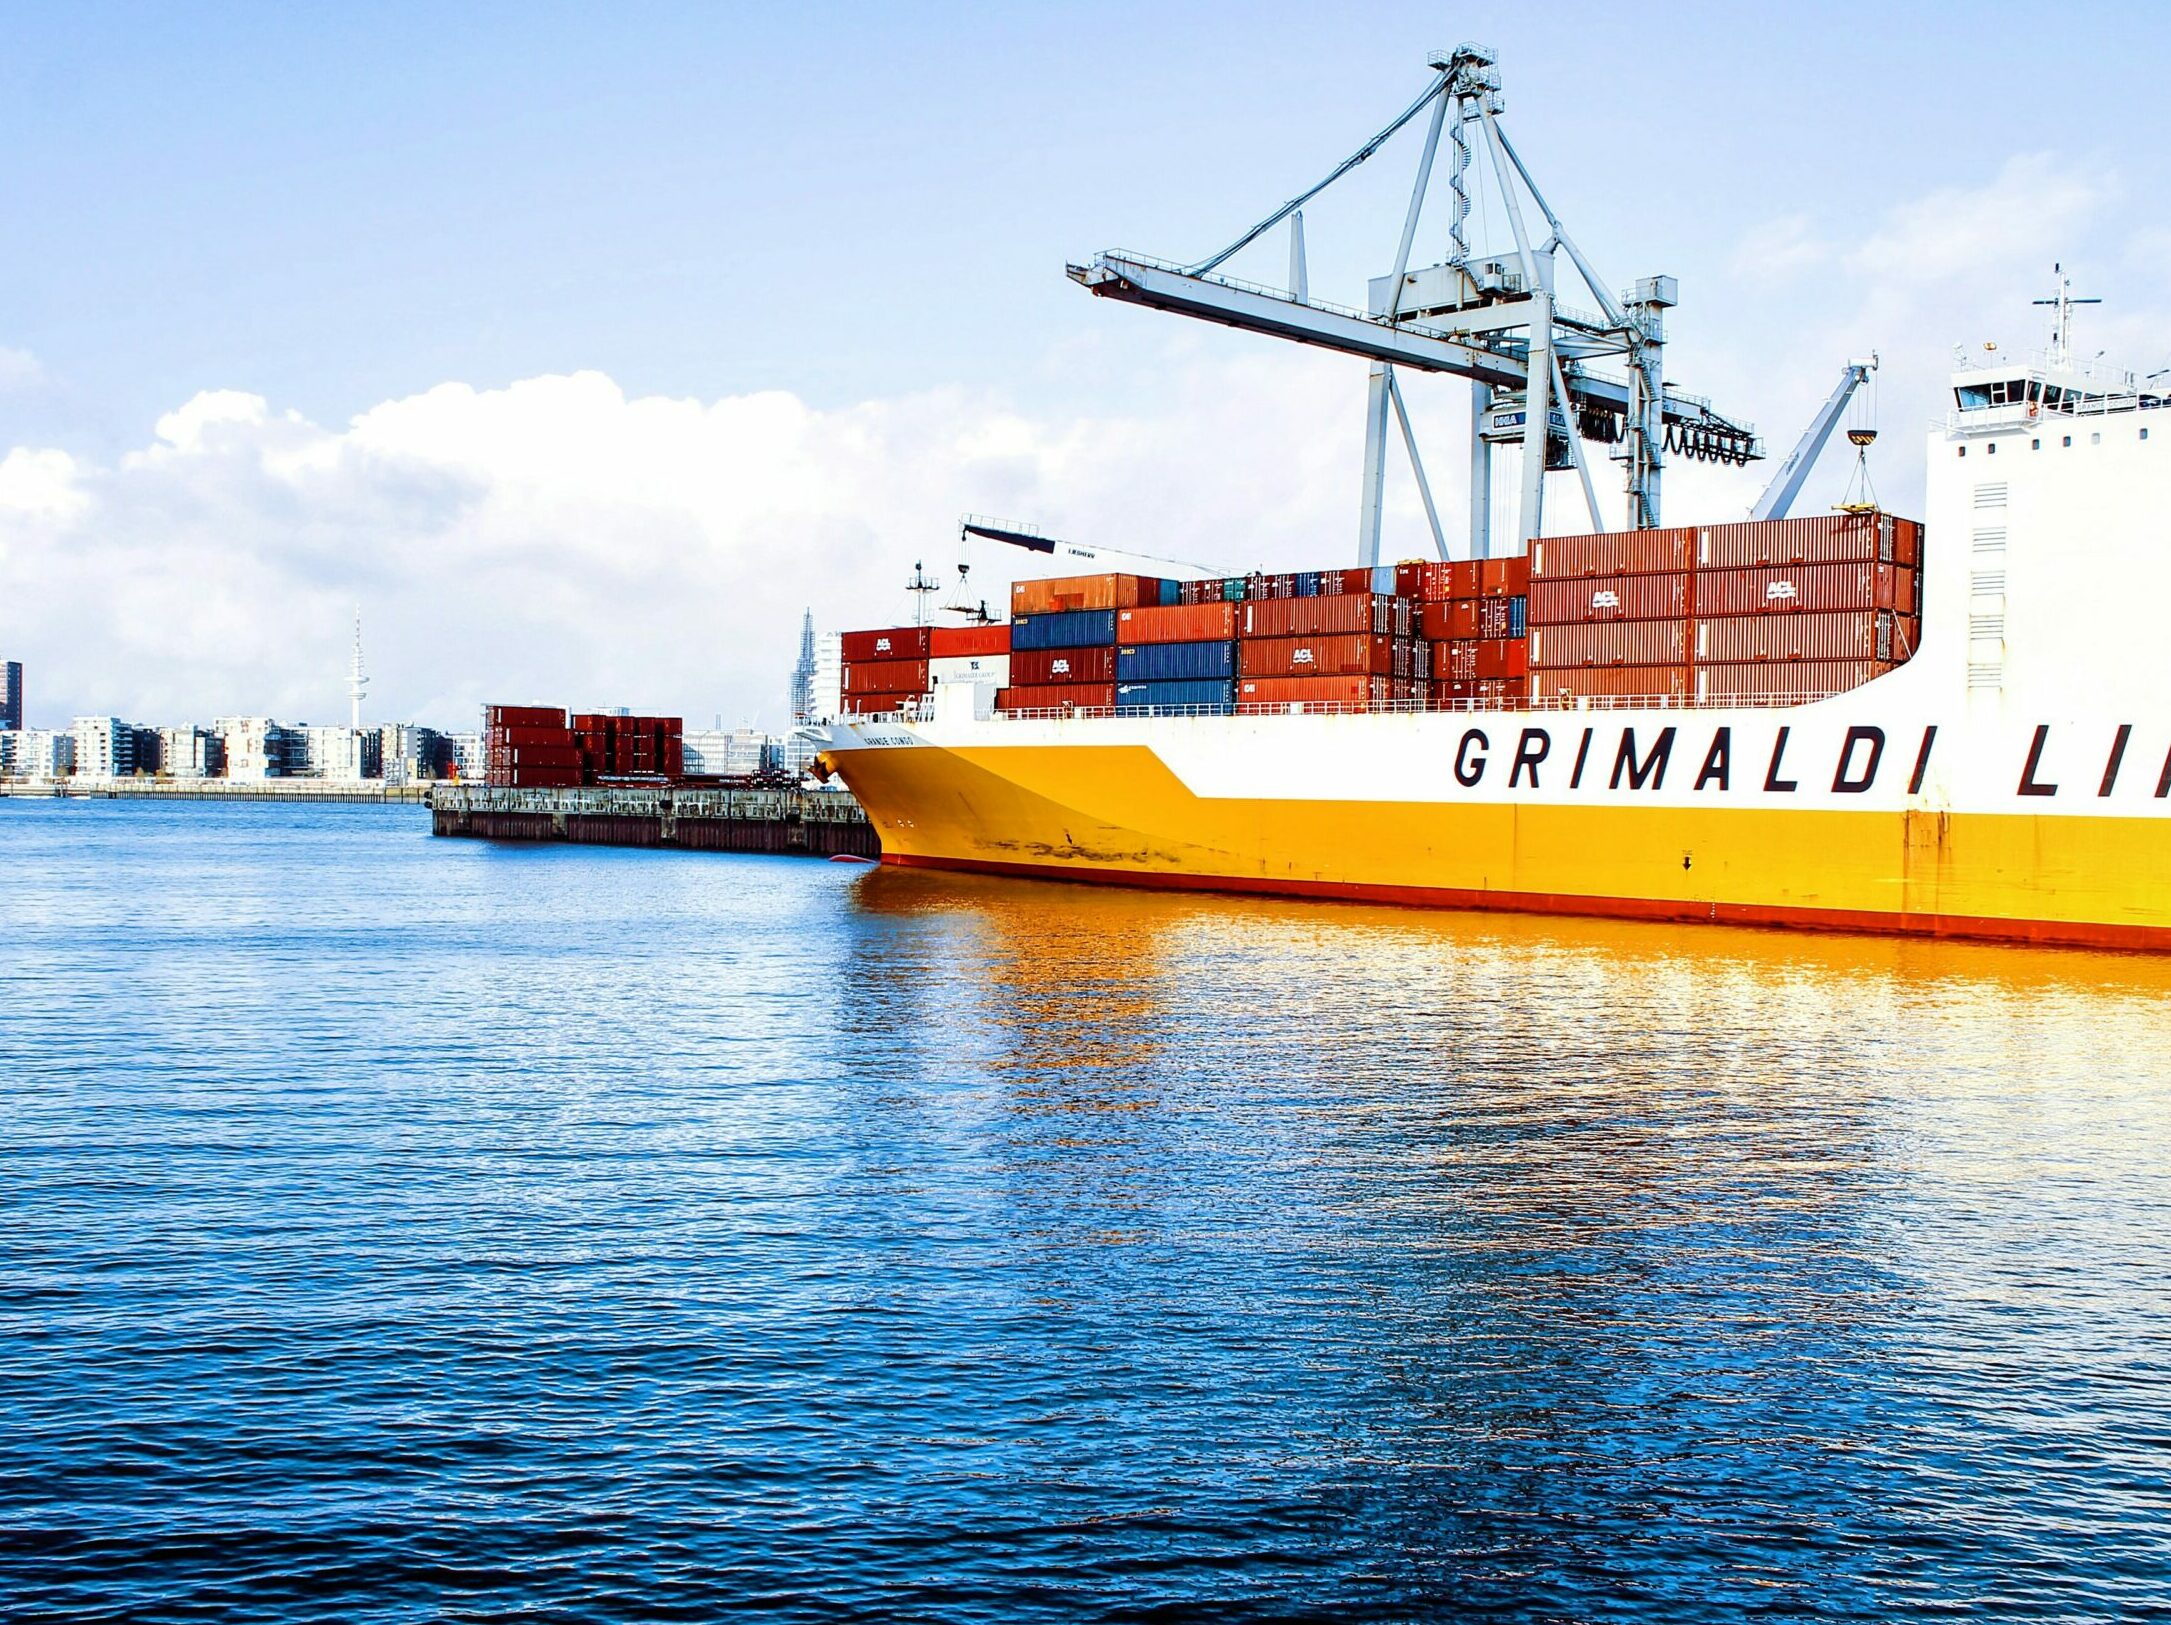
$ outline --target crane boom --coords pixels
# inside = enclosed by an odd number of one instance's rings
[[[1784,518],[1857,389],[1861,387],[1878,364],[1874,356],[1866,360],[1852,360],[1845,365],[1835,389],[1813,418],[1804,434],[1752,509],[1752,519],[1760,521]]]
[[[1364,358],[1369,365],[1364,476],[1359,501],[1358,560],[1370,566],[1380,559],[1389,418],[1396,420],[1437,545],[1445,546],[1395,369],[1456,376],[1472,382],[1471,548],[1476,557],[1491,553],[1494,541],[1490,462],[1494,446],[1521,449],[1516,539],[1525,542],[1542,534],[1545,474],[1574,470],[1595,510],[1592,480],[1578,441],[1589,439],[1617,447],[1631,527],[1659,525],[1662,468],[1669,455],[1737,465],[1764,455],[1753,429],[1664,381],[1665,312],[1679,302],[1673,277],[1647,276],[1619,296],[1602,283],[1501,128],[1500,79],[1491,49],[1466,43],[1427,54],[1428,81],[1414,101],[1325,177],[1275,210],[1218,253],[1188,264],[1111,251],[1066,268],[1069,277],[1095,295]],[[1364,310],[1311,300],[1302,252],[1302,209],[1428,111],[1423,144],[1390,275],[1371,280]],[[1223,264],[1286,219],[1293,222],[1290,285],[1284,292],[1221,275]],[[1444,151],[1453,203],[1446,261],[1412,264],[1436,161]],[[1513,235],[1513,252],[1478,252],[1467,236],[1474,191],[1488,172]],[[1558,301],[1556,254],[1584,281],[1601,314],[1585,314]],[[1526,222],[1521,200],[1527,193],[1538,219]],[[1611,363],[1625,378],[1596,369]]]

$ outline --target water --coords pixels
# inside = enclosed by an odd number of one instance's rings
[[[2171,1020],[2171,966],[2140,958],[1166,897],[772,860],[432,841],[415,809],[0,803],[0,1612],[8,1619],[404,1620],[1334,1618],[2133,1618],[2171,1605]]]

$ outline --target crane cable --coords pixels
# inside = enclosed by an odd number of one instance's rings
[[[1448,73],[1443,69],[1432,84],[1401,114],[1313,187],[1283,205],[1223,250],[1207,259],[1185,269],[1184,275],[1200,276],[1210,272],[1283,220],[1347,173],[1371,157],[1398,131],[1446,89]]]

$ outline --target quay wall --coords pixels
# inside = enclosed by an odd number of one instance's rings
[[[439,784],[429,796],[434,835],[500,840],[543,841],[782,855],[880,857],[879,837],[854,798],[842,792],[765,789],[610,787],[521,789]]]

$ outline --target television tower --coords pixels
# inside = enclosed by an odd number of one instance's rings
[[[349,683],[351,710],[351,728],[358,733],[361,728],[361,705],[365,695],[368,682],[363,663],[360,614],[357,607],[354,619],[354,638]]]
[[[792,673],[790,693],[790,713],[795,724],[811,720],[813,709],[813,688],[816,672],[815,633],[810,608],[804,614],[799,657]]]

